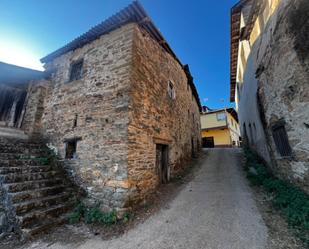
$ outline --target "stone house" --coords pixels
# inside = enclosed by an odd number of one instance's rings
[[[62,158],[66,169],[70,174],[75,183],[86,191],[89,203],[99,203],[103,209],[121,209],[126,208],[143,199],[161,183],[165,183],[176,173],[196,154],[200,147],[200,101],[188,67],[182,64],[139,3],[134,2],[127,7],[88,31],[63,47],[41,59],[45,68],[45,76],[39,80],[32,80],[27,89],[28,95],[21,129],[32,138],[43,138],[48,141],[48,145]]]
[[[212,110],[203,106],[203,110],[200,115],[201,122],[201,126],[202,146],[207,148],[220,147],[233,147],[240,146],[241,139],[237,113],[234,108],[228,108]]]
[[[257,151],[268,163],[275,174],[296,184],[308,193],[309,189],[309,86],[309,50],[308,46],[309,22],[309,2],[305,0],[263,0],[257,1],[241,0],[231,10],[231,74],[230,91],[231,102],[235,100],[240,122],[242,135],[249,146]]]

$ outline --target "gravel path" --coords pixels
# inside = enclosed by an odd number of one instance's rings
[[[87,239],[81,243],[73,245],[65,245],[57,243],[50,245],[39,243],[35,243],[27,248],[70,249],[123,249],[173,249],[171,248],[184,249],[246,249],[265,248],[267,240],[267,229],[256,206],[250,189],[242,172],[240,159],[240,150],[236,149],[211,149],[205,158],[201,167],[192,181],[188,183],[173,201],[159,212],[121,237],[105,241],[98,238]]]

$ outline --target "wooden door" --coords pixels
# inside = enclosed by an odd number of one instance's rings
[[[157,144],[156,147],[156,165],[158,174],[159,182],[164,184],[168,182],[168,147],[167,145]]]

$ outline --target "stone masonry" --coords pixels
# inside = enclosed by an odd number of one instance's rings
[[[59,156],[65,158],[65,139],[82,138],[77,144],[77,158],[73,160],[65,160],[68,167],[78,184],[85,189],[90,199],[102,202],[108,207],[118,207],[122,205],[122,195],[127,193],[123,189],[123,181],[127,181],[128,116],[130,72],[132,57],[132,46],[134,25],[132,24],[118,29],[81,48],[57,58],[53,61],[46,64],[46,69],[55,71],[50,81],[51,86],[44,102],[44,111],[42,119],[43,134],[58,151]],[[82,58],[84,60],[83,75],[81,80],[68,82],[69,72],[71,62]],[[75,117],[77,120],[75,128],[74,125]]]
[[[199,108],[197,103],[188,84],[187,76],[182,67],[171,55],[167,53],[143,30],[135,25],[133,47],[133,66],[132,70],[130,91],[131,95],[129,110],[129,119],[128,136],[129,140],[128,153],[128,173],[130,184],[133,184],[133,189],[137,195],[144,195],[147,191],[152,190],[158,185],[158,176],[155,161],[155,147],[157,143],[168,144],[170,148],[170,154],[169,163],[171,175],[175,174],[191,156],[191,151],[200,147],[200,129]],[[169,81],[173,82],[176,89],[176,99],[171,99],[168,95],[167,90]],[[192,139],[194,144],[192,149]]]
[[[258,63],[260,68],[265,68],[258,78],[259,82],[259,92],[265,115],[271,153],[275,164],[275,170],[278,174],[300,186],[309,194],[309,50],[308,46],[309,20],[309,3],[305,0],[300,0],[282,1],[267,27],[261,40],[260,52],[258,56]],[[279,120],[284,120],[289,142],[293,152],[292,157],[288,158],[281,157],[278,153],[271,135],[271,127]]]
[[[243,135],[249,136],[250,146],[258,152],[269,164],[276,175],[297,185],[308,193],[309,189],[309,86],[309,51],[308,44],[309,22],[309,4],[307,0],[265,0],[257,14],[257,18],[253,24],[249,39],[240,41],[245,50],[239,52],[238,66],[245,61],[243,76],[238,70],[238,87],[236,92],[239,108],[239,114]],[[275,143],[273,129],[277,123],[284,124],[288,142],[284,144],[285,148],[290,147],[292,153],[286,157],[281,154]],[[282,147],[284,134],[281,133],[279,142]],[[255,129],[249,130],[249,125],[253,125]],[[243,14],[247,9],[243,7]],[[248,22],[244,13],[244,20]]]
[[[168,51],[143,28],[133,21],[120,26],[84,45],[48,60],[44,66],[49,74],[47,78],[34,82],[30,87],[26,112],[25,117],[24,129],[30,135],[37,132],[60,157],[74,182],[87,193],[85,200],[89,205],[99,204],[103,210],[115,209],[120,211],[142,200],[155,189],[159,182],[156,161],[156,144],[168,146],[168,179],[185,166],[186,162],[200,149],[199,102],[188,67],[184,67],[173,53]],[[77,80],[69,81],[71,64],[83,59],[82,78]],[[68,141],[77,141],[76,153],[72,159],[65,159]],[[169,82],[172,82],[175,89],[175,98],[170,98],[168,90]]]

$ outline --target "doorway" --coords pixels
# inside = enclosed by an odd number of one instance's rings
[[[204,137],[203,139],[202,137],[203,147],[206,148],[213,148],[214,146],[214,137]]]
[[[169,178],[168,158],[168,145],[158,144],[156,144],[156,166],[158,171],[159,181],[160,184],[164,184],[168,182]]]

